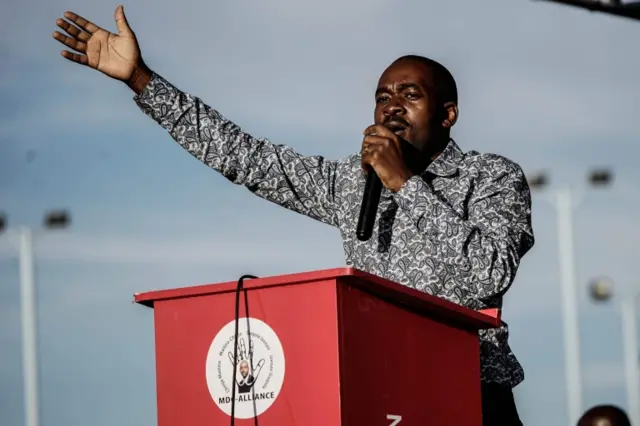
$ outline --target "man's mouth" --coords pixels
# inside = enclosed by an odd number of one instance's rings
[[[395,134],[398,135],[402,134],[407,128],[408,124],[404,122],[396,120],[390,120],[384,125]]]

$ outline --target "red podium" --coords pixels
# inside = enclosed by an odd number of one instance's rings
[[[235,321],[236,282],[231,282],[135,294],[135,302],[154,308],[157,386],[158,426],[213,426],[230,424],[232,394],[235,386],[235,425],[286,426],[481,426],[481,407],[478,330],[499,326],[499,311],[477,312],[352,268],[341,268],[313,272],[245,280],[240,297],[239,322]],[[234,343],[237,339],[237,352],[234,358]]]

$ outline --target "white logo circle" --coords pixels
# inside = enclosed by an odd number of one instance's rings
[[[228,323],[215,336],[210,346],[206,361],[206,375],[207,385],[212,398],[218,407],[231,417],[232,386],[235,386],[235,409],[234,418],[247,419],[262,415],[275,401],[279,394],[284,380],[285,366],[285,358],[280,340],[271,327],[261,320],[243,317],[238,320],[237,353],[236,364],[234,360],[235,320]]]

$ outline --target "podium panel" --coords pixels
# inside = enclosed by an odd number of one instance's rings
[[[481,426],[481,408],[479,352],[477,333],[460,329],[433,320],[418,313],[381,300],[357,288],[339,285],[340,331],[340,355],[342,406],[342,425],[391,425],[395,419],[401,420],[398,426],[410,425],[449,426]]]
[[[135,302],[154,308],[156,356],[156,385],[159,426],[206,426],[231,424],[232,413],[236,426],[360,426],[424,426],[482,426],[478,329],[498,326],[501,319],[465,308],[351,268],[341,268],[306,273],[245,280],[236,313],[237,283],[229,282],[135,294]]]
[[[247,327],[251,333],[251,343],[253,347],[253,366],[238,365],[236,377],[232,363],[235,329],[235,294],[230,292],[219,294],[159,301],[155,303],[156,357],[158,416],[158,426],[195,426],[228,425],[231,411],[232,377],[236,382],[235,426],[254,425],[254,408],[258,415],[260,425],[267,426],[302,425],[323,426],[340,424],[339,398],[337,310],[335,281],[321,281],[299,286],[288,286],[251,289],[246,292],[249,311],[245,311],[244,292],[241,296],[238,342],[238,361],[248,360],[249,346]],[[242,383],[242,367],[250,379]]]

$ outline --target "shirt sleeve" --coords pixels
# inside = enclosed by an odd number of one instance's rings
[[[303,214],[330,225],[337,226],[337,205],[335,192],[338,164],[318,156],[304,156],[287,146],[274,144],[265,139],[258,139],[242,131],[240,127],[228,120],[197,97],[181,91],[156,73],[142,92],[135,96],[134,100],[144,113],[165,129],[178,144],[207,166],[217,171],[234,184],[243,185],[250,191],[263,198],[296,212]]]
[[[457,303],[474,308],[497,305],[499,299],[512,284],[522,256],[533,246],[534,240],[531,222],[531,201],[530,190],[523,172],[516,164],[501,160],[487,179],[479,180],[469,199],[467,217],[462,217],[434,192],[432,188],[419,176],[412,176],[396,194],[397,205],[410,216],[419,232],[429,240],[435,266],[446,269],[451,282],[440,284],[445,287],[438,292]]]

